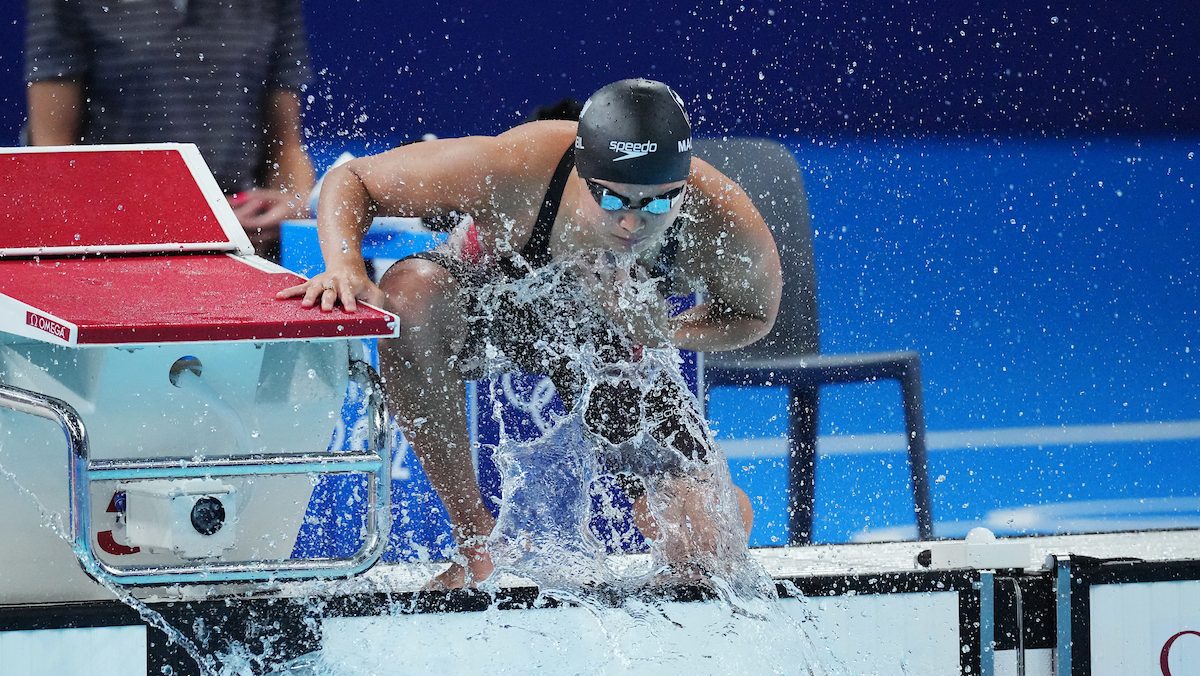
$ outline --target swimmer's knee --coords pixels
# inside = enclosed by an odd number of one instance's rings
[[[749,496],[736,484],[732,486],[739,513],[747,540],[748,540],[753,529],[754,517],[754,510]]]
[[[444,267],[432,261],[421,258],[406,258],[391,265],[380,279],[379,286],[385,291],[414,295],[419,294],[423,296],[442,294],[457,289],[457,284],[452,274]]]
[[[385,308],[399,317],[402,329],[428,325],[438,318],[445,319],[453,303],[458,288],[456,280],[445,268],[431,261],[418,258],[408,258],[393,264],[382,276],[379,285],[387,297]]]

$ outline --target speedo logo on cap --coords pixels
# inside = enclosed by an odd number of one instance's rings
[[[621,156],[613,159],[614,162],[642,157],[648,154],[656,151],[658,147],[657,143],[650,141],[640,143],[625,141],[611,141],[609,145],[610,150],[623,154]]]

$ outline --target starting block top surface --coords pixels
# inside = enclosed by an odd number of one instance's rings
[[[274,295],[283,288],[301,282],[303,278],[260,259],[221,254],[192,255],[0,260],[0,331],[63,345],[116,345],[177,342],[256,341],[391,336],[397,334],[394,316],[365,305],[352,315],[339,308],[331,312],[302,308],[299,299],[277,300]]]
[[[254,255],[252,245],[195,146],[184,144],[123,145],[0,149],[0,332],[65,345],[119,345],[179,342],[298,340],[395,336],[399,330],[395,316],[366,305],[353,315],[339,308],[332,312],[301,308],[300,300],[277,300],[275,293],[304,279]]]
[[[195,146],[174,144],[95,146],[0,149],[0,258],[87,253],[129,253],[197,251],[234,251],[249,254],[254,251]]]

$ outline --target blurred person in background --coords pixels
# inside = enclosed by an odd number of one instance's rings
[[[52,145],[177,142],[196,144],[260,256],[279,261],[279,224],[285,219],[309,216],[307,196],[314,183],[314,169],[301,140],[299,91],[310,78],[309,57],[299,0],[27,0],[26,67],[29,145]]]

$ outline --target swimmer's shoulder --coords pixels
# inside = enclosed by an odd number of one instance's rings
[[[727,194],[732,190],[740,190],[736,183],[703,159],[693,156],[688,181],[688,195],[684,205],[684,212],[692,218],[686,219],[690,230],[695,232],[710,230],[715,215],[714,207],[721,202],[722,196]]]
[[[753,209],[749,196],[738,183],[704,160],[694,156],[691,161],[691,169],[688,181],[689,186],[688,213],[703,222],[713,219],[724,221],[721,215],[731,209],[737,210],[748,205]]]
[[[558,120],[539,120],[521,124],[503,133],[496,138],[503,141],[517,144],[523,149],[534,151],[553,147],[558,148],[559,155],[573,144],[577,131],[578,123],[574,121]]]
[[[736,186],[733,180],[728,177],[706,161],[698,157],[693,156],[691,160],[690,174],[688,180],[691,191],[713,196],[728,190],[731,185]]]
[[[578,123],[571,121],[545,120],[529,122],[513,128],[495,137],[498,153],[503,156],[506,170],[518,180],[528,184],[531,189],[540,186],[543,191],[565,151],[573,145]]]
[[[762,252],[774,249],[773,238],[768,227],[747,193],[738,183],[704,160],[693,157],[689,179],[689,190],[683,209],[688,218],[681,218],[679,258],[684,267],[697,269],[706,267],[705,262],[724,260],[721,252],[735,245],[730,242],[741,242],[743,246]]]

